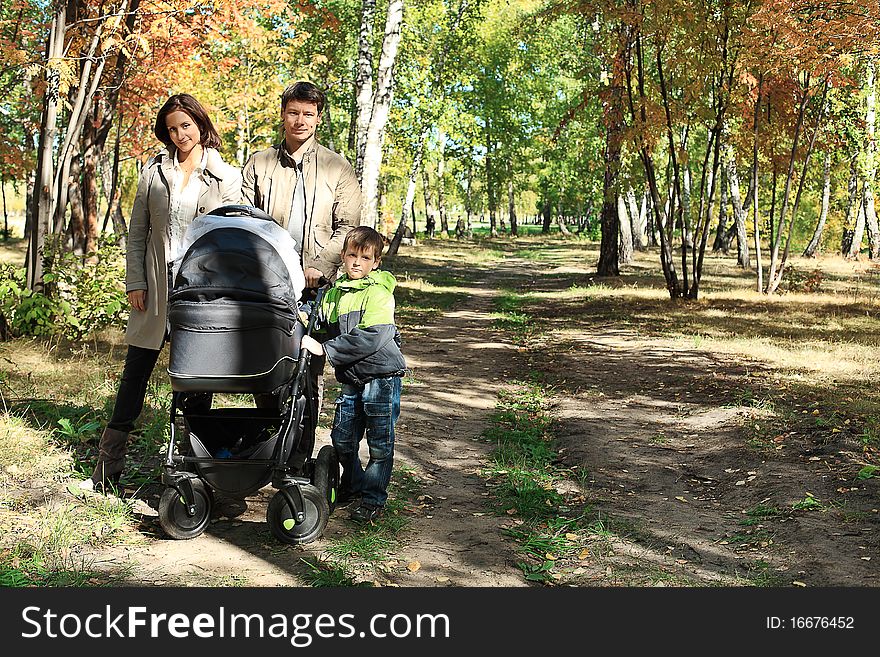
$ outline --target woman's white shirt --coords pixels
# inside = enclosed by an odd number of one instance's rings
[[[170,199],[170,208],[168,225],[170,233],[170,244],[169,257],[171,262],[176,262],[183,254],[179,252],[183,238],[190,223],[198,215],[198,203],[202,186],[207,154],[203,148],[201,159],[192,172],[185,187],[184,185],[185,173],[178,160],[177,154],[175,154]]]

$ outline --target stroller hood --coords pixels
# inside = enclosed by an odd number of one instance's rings
[[[280,302],[292,310],[296,308],[305,283],[294,240],[288,232],[272,220],[270,216],[250,206],[223,206],[210,214],[199,216],[191,222],[182,244],[183,257],[175,265],[170,300],[207,301],[224,298],[237,300],[276,303]]]

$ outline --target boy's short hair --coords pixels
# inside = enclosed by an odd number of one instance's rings
[[[346,235],[343,245],[343,255],[350,249],[362,252],[366,251],[371,248],[376,259],[380,260],[385,244],[383,237],[374,229],[367,226],[358,226],[351,229]]]
[[[281,97],[281,111],[284,112],[288,103],[293,100],[295,101],[316,103],[317,107],[317,111],[320,116],[324,108],[326,100],[326,95],[316,86],[310,82],[304,81],[300,81],[286,88]]]

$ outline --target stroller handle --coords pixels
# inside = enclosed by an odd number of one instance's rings
[[[311,335],[313,329],[317,319],[318,310],[323,297],[329,286],[325,282],[321,287],[317,288],[315,296],[306,329],[306,335]],[[322,277],[321,282],[326,281],[326,279]]]
[[[241,204],[231,204],[222,206],[213,210],[207,214],[220,217],[247,217],[271,221],[275,221],[269,214],[260,209],[253,206]]]

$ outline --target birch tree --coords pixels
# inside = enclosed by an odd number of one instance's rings
[[[376,227],[378,222],[379,179],[383,156],[382,148],[393,95],[394,68],[399,48],[404,6],[403,0],[389,0],[386,16],[384,35],[376,78],[376,82],[371,101],[368,124],[363,150],[363,160],[360,180],[363,196],[361,223],[371,227]],[[358,110],[359,122],[362,110],[359,102]]]

